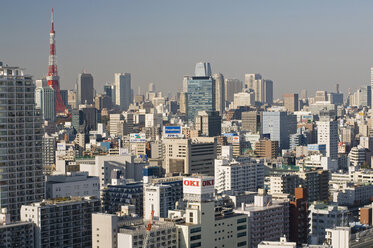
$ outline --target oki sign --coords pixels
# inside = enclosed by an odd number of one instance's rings
[[[183,193],[194,194],[198,194],[213,193],[214,191],[214,177],[200,177],[202,178],[194,177],[188,177],[183,179]]]

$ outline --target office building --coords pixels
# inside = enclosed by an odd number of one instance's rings
[[[225,83],[223,74],[219,73],[217,74],[213,74],[212,78],[214,79],[215,89],[215,110],[219,112],[220,116],[221,114],[222,116],[225,110]]]
[[[220,116],[218,111],[199,111],[196,117],[195,118],[195,129],[199,131],[201,135],[201,136],[212,137],[221,135],[221,116]]]
[[[297,119],[295,115],[289,114],[285,112],[263,112],[263,135],[273,141],[278,141],[279,148],[280,150],[289,148],[289,135],[296,133],[297,123]]]
[[[81,104],[93,104],[93,100],[94,96],[93,97],[94,91],[93,77],[91,74],[87,73],[82,73],[78,75],[77,88],[77,99],[76,97],[78,107]]]
[[[241,92],[243,89],[243,82],[238,79],[225,79],[224,84],[226,85],[224,86],[225,92],[225,98],[226,102],[233,102],[234,100],[234,94],[237,93]]]
[[[200,63],[196,63],[195,70],[195,76],[200,77],[211,77],[212,73],[211,71],[211,67],[209,62],[198,62]]]
[[[249,236],[247,226],[248,220],[247,216],[243,214],[233,213],[232,209],[227,207],[215,207],[215,202],[213,197],[214,187],[214,177],[184,177],[183,187],[184,199],[187,203],[186,206],[175,210],[169,211],[169,219],[174,222],[179,232],[179,247],[248,247]]]
[[[43,120],[54,122],[56,121],[56,94],[55,90],[51,87],[46,86],[48,87],[40,87],[35,89],[35,108],[40,109],[41,111]]]
[[[115,104],[123,111],[127,111],[132,101],[131,100],[131,74],[129,73],[115,73],[114,77],[115,93]]]
[[[168,178],[151,179],[150,184],[144,184],[144,190],[143,188],[144,196],[144,207],[143,205],[144,213],[143,217],[149,217],[153,209],[155,217],[168,218],[168,211],[175,209],[175,203],[183,198],[183,177],[166,177]]]
[[[81,111],[82,115],[85,133],[89,133],[89,131],[97,130],[97,125],[98,117],[97,110],[93,104],[89,105],[85,104],[79,106],[79,111]]]
[[[247,91],[245,92],[239,92],[234,94],[233,108],[235,108],[246,107],[255,106],[255,94],[252,90],[251,92]]]
[[[188,121],[193,121],[195,117],[199,111],[215,111],[215,87],[214,80],[210,77],[186,77],[185,79],[187,82],[187,91],[188,95],[187,99],[187,103]]]
[[[262,130],[262,112],[254,111],[250,111],[246,112],[242,112],[241,116],[242,122],[242,131],[248,131],[253,133],[257,133],[261,134]]]
[[[215,188],[218,193],[233,195],[237,193],[242,193],[246,191],[256,192],[260,188],[264,188],[264,165],[263,161],[247,158],[246,159],[230,160],[224,158],[215,159]]]
[[[242,204],[242,206],[235,209],[234,212],[237,213],[246,214],[248,217],[248,237],[249,247],[257,247],[260,242],[265,241],[274,241],[278,240],[285,235],[288,236],[289,234],[289,202],[276,200],[272,199],[272,195],[267,195],[263,189],[259,189],[258,195],[254,196],[254,203],[250,204]]]
[[[318,140],[318,144],[325,144],[326,146],[326,156],[331,158],[332,159],[338,159],[338,144],[339,140],[338,135],[338,125],[336,121],[330,120],[321,120],[316,122],[318,130],[317,133]]]
[[[283,95],[284,101],[284,106],[287,110],[288,111],[293,113],[294,112],[299,110],[299,103],[298,94],[292,93],[290,94],[285,94]]]
[[[264,80],[263,83],[263,102],[270,105],[273,103],[273,81],[271,80]]]
[[[214,175],[214,160],[216,157],[216,140],[211,137],[198,137],[191,139],[164,139],[164,145],[165,149],[164,168],[166,173],[175,173],[196,174]]]
[[[19,220],[19,213],[21,205],[42,200],[44,196],[42,159],[42,141],[43,133],[40,116],[35,109],[35,88],[31,76],[25,75],[22,70],[16,67],[2,66],[0,63],[0,92],[7,92],[7,94],[0,94],[0,103],[5,106],[0,111],[0,145],[1,149],[0,166],[2,168],[0,174],[0,185],[5,186],[1,188],[0,208],[6,208],[11,217],[12,221]],[[19,108],[20,104],[23,108]]]
[[[78,197],[58,201],[54,200],[44,201],[21,206],[21,220],[35,223],[35,248],[50,247],[91,247],[92,243],[91,234],[92,230],[91,223],[91,213],[100,212],[101,208],[99,199],[92,197],[86,197],[82,198]]]
[[[46,176],[46,183],[45,181],[46,189],[46,198],[48,199],[65,198],[71,196],[94,196],[98,198],[100,197],[99,178],[97,177],[88,176],[88,172],[73,172],[60,175],[52,175]]]

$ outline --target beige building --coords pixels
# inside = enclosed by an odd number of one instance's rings
[[[214,160],[216,157],[216,140],[211,137],[199,137],[191,139],[168,139],[164,140],[165,148],[165,155],[164,164],[166,173],[172,173],[199,174],[214,175]]]

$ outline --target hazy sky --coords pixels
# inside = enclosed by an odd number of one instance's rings
[[[276,98],[287,92],[298,92],[305,87],[312,96],[317,89],[334,90],[338,81],[343,92],[347,92],[348,88],[354,89],[370,82],[370,68],[373,64],[373,1],[314,0],[310,1],[264,0],[260,1],[236,0],[166,0],[131,0],[74,0],[52,1],[34,0],[13,1],[0,0],[0,60],[10,65],[16,65],[24,68],[37,79],[47,73],[49,45],[50,9],[53,5],[55,12],[57,60],[62,89],[72,89],[78,74],[85,69],[93,74],[96,90],[102,92],[104,82],[113,82],[115,72],[130,72],[132,76],[132,87],[136,92],[139,85],[143,91],[149,82],[154,82],[159,90],[173,93],[182,88],[183,75],[193,75],[195,63],[199,61],[210,61],[213,73],[222,72],[226,78],[238,78],[243,80],[245,73],[261,73],[265,79],[273,79]]]

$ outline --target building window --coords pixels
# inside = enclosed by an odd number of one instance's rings
[[[191,244],[191,248],[201,247],[201,242],[199,242],[197,243]]]
[[[237,247],[241,247],[246,245],[248,243],[245,241],[241,242],[240,241],[237,245]]]
[[[246,218],[241,218],[243,219],[238,219],[237,222],[237,224],[244,223],[247,221]]]
[[[242,232],[237,234],[237,238],[243,237],[247,235],[247,233],[246,232]]]
[[[237,226],[237,231],[244,230],[246,229],[246,225],[240,225],[242,226]]]
[[[191,236],[191,239],[189,240],[193,241],[196,240],[201,239],[201,235],[194,235],[196,236]]]

